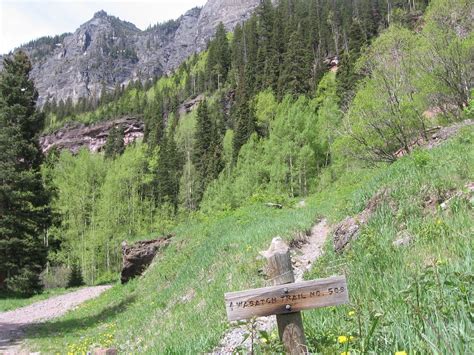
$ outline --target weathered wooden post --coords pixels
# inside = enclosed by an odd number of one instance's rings
[[[267,260],[267,275],[271,278],[273,285],[281,285],[295,282],[294,274],[291,259],[289,246],[280,238],[274,238],[268,250],[261,253]],[[302,320],[301,311],[285,314],[276,315],[279,335],[284,345],[287,352],[291,354],[307,354],[306,340]],[[284,307],[291,312],[291,305],[288,304]]]
[[[348,290],[345,276],[335,276],[323,279],[295,282],[288,245],[280,238],[274,238],[269,249],[261,253],[268,261],[268,274],[271,278],[273,286],[225,293],[226,310],[229,321],[248,319],[259,316],[277,315],[278,328],[280,337],[288,353],[293,354],[304,354],[308,353],[301,315],[300,311],[323,307],[340,305],[349,302]]]

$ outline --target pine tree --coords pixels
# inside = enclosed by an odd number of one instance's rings
[[[210,157],[209,154],[212,141],[213,128],[207,102],[205,99],[199,106],[197,112],[197,116],[194,151],[193,162],[198,175],[198,187],[195,195],[198,203],[200,201],[204,192],[208,177],[208,166]]]
[[[114,127],[110,130],[104,149],[104,154],[105,158],[112,159],[120,155],[124,152],[125,148],[124,139],[124,131],[123,127]]]
[[[182,166],[183,164],[175,141],[173,137],[173,129],[169,133],[164,136],[159,153],[157,173],[157,181],[158,201],[160,204],[168,202],[173,206],[176,212],[178,206],[179,188],[179,183],[181,175]]]
[[[257,61],[258,47],[257,18],[255,14],[244,24],[243,41],[244,50],[245,78],[246,90],[248,93],[248,95],[252,95],[258,89],[257,84]]]
[[[78,263],[74,263],[72,266],[70,275],[69,276],[68,281],[67,288],[79,287],[84,285],[85,284],[83,279],[82,272],[81,268]]]
[[[38,93],[29,77],[32,66],[26,54],[20,51],[11,58],[4,59],[4,68],[0,75],[0,182],[0,251],[0,287],[27,294],[31,294],[41,290],[39,275],[46,263],[47,250],[43,243],[43,234],[50,223],[49,194],[44,187],[40,171],[42,156],[37,139],[44,122],[44,115],[35,108]]]
[[[356,73],[355,68],[355,64],[360,55],[361,49],[365,42],[362,30],[359,21],[353,21],[349,33],[349,51],[343,54],[337,75],[337,92],[340,99],[341,107],[346,111],[354,95],[355,89],[358,82],[361,78],[360,74]]]
[[[233,161],[236,162],[241,148],[248,140],[253,132],[255,131],[255,117],[250,102],[250,98],[246,86],[244,73],[240,73],[237,94],[237,98],[235,108],[235,116],[234,120],[235,124],[235,133],[233,139]]]
[[[211,114],[211,109],[205,99],[199,106],[197,112],[197,117],[195,139],[193,162],[197,172],[198,178],[198,187],[195,194],[197,202],[200,201],[208,184],[219,175],[223,168],[222,155],[221,136],[219,132],[220,128],[215,119]]]
[[[257,28],[258,34],[257,70],[256,83],[257,90],[262,90],[267,87],[269,82],[272,82],[272,78],[268,79],[267,75],[273,76],[273,64],[274,58],[271,57],[275,55],[273,45],[272,36],[274,17],[274,10],[270,0],[263,0],[257,11],[258,15],[258,24]]]
[[[227,75],[230,68],[231,61],[229,45],[225,28],[222,22],[216,27],[216,34],[214,40],[210,42],[209,47],[207,65],[206,69],[209,80],[211,90],[219,89],[227,79]]]
[[[291,45],[285,55],[282,72],[279,83],[279,96],[282,97],[284,93],[289,93],[295,97],[302,94],[306,94],[309,89],[310,75],[311,73],[308,55],[308,50],[303,39],[302,28],[298,25],[298,29],[294,30],[290,36],[290,40]]]
[[[150,150],[153,150],[155,147],[160,145],[163,138],[165,128],[163,118],[163,105],[161,97],[156,97],[154,101],[149,105],[145,111],[144,117],[145,123],[144,141],[147,143]]]

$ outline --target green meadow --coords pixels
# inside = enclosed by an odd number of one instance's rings
[[[465,187],[474,177],[474,129],[466,127],[457,137],[432,150],[418,150],[393,164],[348,171],[333,183],[321,185],[320,190],[307,199],[305,208],[296,208],[297,200],[291,201],[281,210],[268,208],[259,203],[249,204],[234,211],[211,215],[200,215],[179,224],[173,231],[176,235],[171,244],[155,261],[142,277],[123,286],[118,284],[98,298],[84,304],[61,318],[39,325],[28,332],[28,345],[32,350],[47,353],[83,353],[97,347],[114,347],[124,353],[194,353],[213,350],[230,326],[226,319],[223,297],[224,292],[262,286],[266,283],[261,271],[264,264],[258,252],[267,248],[274,235],[290,240],[299,231],[305,231],[324,216],[334,225],[347,216],[361,212],[371,197],[383,190],[388,191],[355,242],[342,254],[335,254],[329,237],[324,254],[305,278],[310,279],[339,274],[347,274],[351,304],[304,312],[304,325],[311,351],[324,354],[343,353],[469,353],[473,348],[472,330],[473,230],[472,196]],[[258,352],[274,352],[281,348],[275,335],[264,335],[255,345]],[[395,247],[392,242],[401,235],[410,235],[410,245]],[[444,210],[439,204],[457,193]]]

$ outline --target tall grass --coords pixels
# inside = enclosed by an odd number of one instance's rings
[[[400,350],[409,353],[473,353],[472,285],[474,280],[472,259],[474,227],[471,196],[464,185],[473,181],[474,151],[472,147],[473,130],[469,129],[460,137],[441,148],[429,152],[421,150],[391,166],[353,194],[354,198],[348,208],[359,212],[370,197],[382,189],[387,189],[388,196],[379,207],[350,249],[340,255],[335,255],[331,245],[327,246],[326,253],[307,277],[313,278],[342,273],[347,275],[350,291],[351,305],[305,312],[305,323],[312,349],[317,352],[328,353],[349,351],[353,353],[393,353]],[[452,198],[445,210],[438,204],[456,191],[463,191],[465,196]],[[412,242],[408,246],[395,247],[392,242],[402,236],[410,236]],[[344,341],[352,336],[352,341]]]
[[[452,190],[461,190],[466,183],[473,180],[473,133],[472,128],[453,141],[432,151],[420,151],[390,166],[350,172],[335,183],[308,200],[305,208],[287,208],[276,210],[257,205],[248,206],[232,212],[190,220],[176,228],[174,241],[142,277],[124,286],[118,284],[98,298],[87,303],[65,316],[30,331],[31,349],[46,353],[65,352],[80,353],[99,346],[113,346],[125,353],[194,353],[212,350],[229,326],[226,319],[223,298],[224,292],[262,286],[265,282],[260,272],[264,262],[257,256],[259,251],[267,248],[272,238],[278,234],[289,239],[297,231],[308,229],[319,217],[325,216],[335,223],[350,214],[360,212],[372,196],[382,189],[389,191],[388,196],[380,205],[358,238],[344,254],[336,255],[328,242],[325,253],[307,279],[347,273],[351,305],[304,312],[305,328],[312,351],[323,353],[350,352],[391,353],[397,351],[417,352],[466,353],[472,348],[472,317],[472,260],[471,256],[473,228],[472,203],[463,198],[454,198],[446,210],[426,207],[426,199],[432,196],[442,197]],[[413,237],[409,246],[397,248],[391,245],[401,230]]]
[[[159,352],[182,353],[192,353],[212,349],[229,326],[226,320],[223,295],[225,291],[261,286],[265,283],[259,271],[264,263],[258,259],[258,252],[267,248],[270,241],[276,234],[290,239],[297,231],[309,228],[315,221],[315,206],[310,204],[307,208],[275,210],[261,205],[250,206],[230,213],[184,223],[175,230],[176,238],[164,253],[151,267],[142,279],[133,281],[125,286],[117,285],[97,299],[89,302],[62,318],[40,326],[29,333],[34,340],[30,347],[50,353],[66,350],[79,353],[97,346],[117,346],[119,350],[128,353],[155,353]]]

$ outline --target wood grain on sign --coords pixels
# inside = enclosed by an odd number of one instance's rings
[[[348,290],[345,276],[337,276],[328,278],[281,285],[235,292],[230,292],[225,294],[225,298],[227,314],[229,321],[247,319],[256,316],[265,316],[277,314],[285,314],[298,311],[347,303],[349,303]]]

